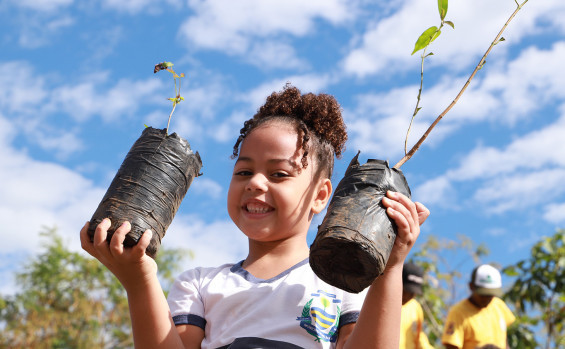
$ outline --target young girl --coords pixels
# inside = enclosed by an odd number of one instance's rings
[[[384,273],[366,290],[359,294],[351,294],[322,282],[312,271],[308,262],[307,232],[313,217],[324,209],[332,194],[331,176],[333,167],[333,157],[341,155],[347,136],[337,101],[330,95],[301,94],[298,89],[287,85],[281,93],[273,93],[253,118],[245,122],[234,148],[236,160],[228,194],[228,212],[232,220],[249,239],[249,253],[243,261],[214,268],[198,268],[182,273],[173,286],[167,303],[157,277],[157,264],[144,253],[151,237],[151,231],[145,232],[136,246],[124,249],[123,241],[131,226],[126,221],[115,232],[109,245],[105,241],[110,222],[107,218],[97,226],[93,243],[87,236],[88,221],[81,231],[82,247],[114,273],[127,291],[135,345],[139,348],[392,348],[398,348],[402,291],[402,266],[407,255],[419,234],[419,227],[430,213],[422,204],[413,202],[401,193],[388,192],[383,201],[388,214],[397,225],[398,234]]]

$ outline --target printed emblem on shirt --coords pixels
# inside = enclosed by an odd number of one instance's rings
[[[301,316],[297,317],[301,327],[305,329],[310,335],[314,336],[315,341],[335,342],[337,338],[337,331],[339,323],[341,299],[337,299],[336,295],[319,290],[311,294],[312,298],[307,302],[302,311]]]
[[[446,332],[449,335],[453,335],[454,333],[454,327],[455,327],[453,322],[450,322],[448,326]]]

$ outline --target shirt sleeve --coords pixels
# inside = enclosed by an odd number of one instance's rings
[[[195,325],[204,329],[206,324],[204,316],[204,304],[200,293],[201,277],[201,270],[197,268],[183,272],[175,281],[172,286],[168,295],[167,299],[173,320],[176,325],[186,324]]]
[[[340,318],[339,327],[348,324],[352,323],[356,323],[360,313],[367,291],[367,289],[356,294],[348,292],[344,293],[342,306]]]
[[[511,310],[508,307],[504,301],[501,301],[502,305],[501,306],[503,312],[503,316],[506,322],[507,327],[511,325],[515,320],[515,317]]]
[[[442,344],[449,344],[461,348],[463,347],[464,339],[464,335],[463,322],[457,311],[454,311],[454,309],[451,309],[448,314],[443,333],[442,338]]]

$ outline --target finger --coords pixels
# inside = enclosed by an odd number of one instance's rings
[[[142,258],[145,253],[145,252],[151,241],[153,233],[150,229],[147,229],[142,235],[133,249],[132,254],[134,258]]]
[[[428,217],[429,217],[430,213],[429,209],[421,203],[420,202],[416,202],[416,209],[418,213],[418,218],[420,226],[421,225],[425,222]]]
[[[113,255],[120,255],[123,253],[124,247],[123,243],[127,234],[131,229],[131,225],[127,220],[121,224],[121,226],[116,229],[111,239],[110,246],[110,250]]]
[[[418,214],[415,203],[408,197],[405,195],[399,192],[394,192],[389,190],[387,193],[388,196],[403,205],[409,212],[412,217],[414,222],[418,222]]]
[[[87,221],[83,227],[80,232],[80,235],[81,247],[90,254],[92,255],[93,251],[93,244],[90,239],[88,232],[89,222]]]
[[[104,218],[98,225],[95,230],[94,238],[93,242],[96,247],[104,246],[106,243],[107,236],[108,232],[107,233],[108,230],[111,226],[111,222],[109,218]]]
[[[386,211],[389,218],[393,220],[399,232],[404,230],[409,231],[411,230],[411,226],[409,221],[404,214],[391,207],[388,207]]]
[[[417,214],[410,207],[412,203],[409,199],[405,200],[406,197],[399,193],[393,192],[388,192],[386,197],[383,198],[383,203],[387,209],[387,213],[390,213],[389,217],[396,220],[402,217],[407,222],[409,229],[415,224],[415,219],[417,219]],[[398,212],[398,217],[394,216],[394,212]],[[401,224],[403,222],[397,222],[397,224]],[[413,215],[416,214],[416,216]]]

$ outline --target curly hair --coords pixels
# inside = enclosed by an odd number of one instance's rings
[[[252,118],[246,121],[233,148],[232,158],[238,157],[240,145],[249,133],[259,126],[274,120],[286,122],[294,126],[298,135],[302,137],[300,144],[303,150],[303,156],[301,162],[304,169],[308,166],[307,158],[312,150],[312,156],[319,165],[315,175],[319,176],[323,170],[329,179],[333,169],[334,155],[339,159],[344,150],[347,137],[346,127],[341,114],[341,109],[337,101],[333,96],[326,94],[316,94],[309,93],[302,95],[299,89],[287,83],[282,91],[273,93],[267,98],[265,103]]]

